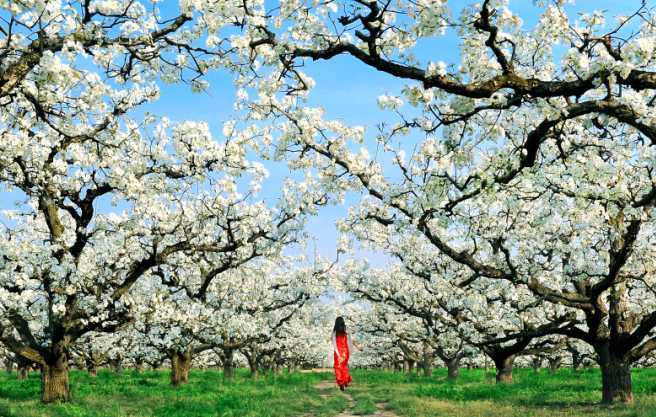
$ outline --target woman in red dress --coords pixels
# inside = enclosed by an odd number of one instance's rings
[[[343,317],[337,317],[332,334],[332,339],[335,375],[337,384],[342,391],[352,382],[352,378],[349,373],[348,364],[350,353],[353,349],[354,343],[351,337],[347,332],[345,322]],[[355,344],[355,347],[362,352],[362,349],[359,345]]]

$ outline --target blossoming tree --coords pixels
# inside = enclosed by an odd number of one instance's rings
[[[595,349],[602,369],[602,400],[632,402],[630,364],[656,348],[651,336],[656,320],[650,309],[652,276],[646,254],[654,196],[650,163],[656,134],[652,102],[656,79],[653,56],[655,38],[652,12],[644,2],[607,25],[604,12],[583,13],[576,20],[567,14],[564,2],[547,3],[535,26],[529,29],[503,0],[486,0],[458,11],[443,2],[396,2],[362,1],[301,6],[302,14],[289,3],[260,15],[259,21],[244,31],[241,54],[269,69],[258,68],[260,96],[251,105],[253,118],[280,118],[278,149],[288,154],[291,167],[317,166],[330,190],[362,189],[370,203],[364,216],[385,225],[417,230],[441,253],[468,269],[475,280],[500,280],[543,301],[577,312],[581,326],[558,331],[587,342]],[[361,65],[408,83],[399,95],[381,95],[379,105],[398,114],[400,122],[382,125],[376,139],[385,156],[373,161],[366,150],[354,151],[352,144],[362,142],[364,130],[326,119],[322,110],[305,107],[299,101],[273,96],[271,90],[310,94],[315,81],[300,69],[305,61],[333,60],[338,55],[346,55]],[[460,62],[446,62],[420,48],[430,38],[448,33],[460,38]],[[632,172],[619,177],[619,166]],[[560,228],[561,221],[570,226],[568,232]],[[390,161],[400,168],[391,174]],[[588,235],[577,224],[590,226]]]

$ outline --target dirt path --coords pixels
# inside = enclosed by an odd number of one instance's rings
[[[354,415],[351,411],[354,407],[356,403],[348,391],[339,392],[334,382],[329,380],[324,380],[315,385],[315,386],[320,392],[319,396],[326,397],[339,393],[341,395],[345,396],[348,402],[348,409],[334,417],[399,417],[390,411],[384,410],[386,404],[382,403],[375,404],[378,409],[374,414],[360,415]]]

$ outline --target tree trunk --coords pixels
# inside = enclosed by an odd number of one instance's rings
[[[18,369],[18,380],[27,380],[28,378],[28,366],[20,366]]]
[[[610,344],[607,340],[593,347],[597,354],[597,359],[601,369],[602,377],[602,402],[607,403],[619,402],[626,403],[633,403],[631,372],[631,365],[629,361],[620,354],[613,354],[610,348]]]
[[[626,361],[613,359],[601,364],[602,378],[602,402],[607,403],[612,403],[618,401],[625,403],[633,403],[631,372],[631,365]]]
[[[460,359],[460,358],[456,356],[456,357],[449,359],[445,362],[447,366],[447,377],[449,380],[453,380],[457,379],[459,375]]]
[[[433,373],[433,356],[431,355],[424,355],[423,362],[423,366],[424,376],[427,377],[432,377]]]
[[[118,359],[114,359],[110,361],[110,365],[111,365],[113,371],[118,374],[122,373],[123,369],[123,366],[122,361],[119,357]]]
[[[223,352],[223,375],[224,379],[232,379],[234,376],[234,351],[231,349],[224,349]]]
[[[494,357],[492,358],[495,364],[496,370],[496,383],[512,383],[512,373],[513,363],[515,358],[514,355],[503,357]]]
[[[96,361],[92,358],[87,358],[85,361],[86,369],[90,377],[97,377],[97,365]]]
[[[258,375],[258,367],[255,358],[248,356],[247,358],[250,372],[250,376],[255,379]]]
[[[41,376],[41,400],[43,403],[62,402],[70,401],[71,397],[70,391],[69,380],[68,359],[63,347],[54,345],[52,355],[47,359],[46,364],[42,365]]]
[[[13,362],[10,358],[6,358],[4,362],[6,372],[10,374],[13,373],[13,368],[14,364]]]
[[[136,360],[135,363],[135,369],[136,373],[142,373],[144,368],[144,361],[142,360]]]
[[[548,358],[549,369],[551,373],[555,373],[560,367],[562,362],[562,357],[558,356],[559,357]]]
[[[489,359],[488,355],[485,355],[484,360],[484,374],[486,379],[491,379],[491,374],[489,371],[490,366],[489,363]]]
[[[535,373],[539,372],[540,368],[542,364],[542,358],[536,357],[534,357],[531,364],[533,369]]]
[[[412,370],[413,372],[415,362],[413,360],[409,359],[404,359],[404,365],[403,363],[404,372],[408,373],[412,373]]]
[[[581,356],[576,352],[572,352],[572,367],[575,372],[579,372],[581,368],[581,361],[582,363]]]
[[[298,367],[298,366],[295,362],[291,362],[287,367],[287,372],[289,373],[293,373],[297,371]]]
[[[170,352],[171,368],[171,384],[174,386],[178,386],[187,383],[192,358],[191,349],[188,349],[184,351],[173,350]]]

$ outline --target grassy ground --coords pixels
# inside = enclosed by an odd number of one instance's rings
[[[191,371],[189,384],[176,388],[170,387],[168,371],[136,373],[127,370],[119,375],[106,371],[100,371],[95,379],[90,377],[85,372],[73,371],[71,375],[71,385],[74,401],[69,404],[41,405],[39,401],[40,380],[38,373],[32,373],[28,381],[19,381],[3,372],[0,376],[0,417],[203,417],[218,416],[223,417],[283,417],[296,416],[309,412],[314,416],[328,417],[334,415],[336,410],[344,410],[347,402],[342,396],[321,397],[314,387],[326,375],[314,374],[282,374],[276,377],[264,376],[254,380],[246,377],[246,372],[239,372],[233,381],[224,382],[221,372],[215,371]]]
[[[545,370],[536,373],[531,369],[516,369],[514,373],[514,383],[510,385],[495,385],[493,373],[486,376],[484,370],[463,370],[459,379],[453,382],[446,380],[446,370],[437,370],[431,379],[416,376],[374,371],[354,371],[354,378],[358,383],[354,385],[351,394],[357,403],[352,413],[365,415],[374,412],[376,403],[385,403],[385,408],[403,417],[427,417],[431,416],[448,417],[462,416],[473,417],[522,417],[526,416],[543,417],[577,416],[622,417],[636,416],[645,417],[656,417],[656,369],[637,369],[633,371],[633,383],[636,400],[633,406],[618,405],[607,407],[599,404],[601,397],[601,383],[598,369],[590,369],[575,373],[568,369],[559,370],[555,375]]]
[[[83,372],[73,372],[71,376],[74,403],[43,406],[39,402],[39,374],[33,373],[28,381],[17,381],[14,376],[0,374],[0,416],[15,417],[210,417],[290,417],[297,416],[332,417],[348,408],[353,415],[373,415],[381,405],[401,417],[508,416],[557,417],[561,416],[640,417],[656,417],[656,369],[634,370],[633,377],[636,404],[632,406],[601,407],[599,371],[595,369],[574,373],[566,368],[553,375],[544,370],[536,374],[532,370],[519,369],[514,372],[515,384],[497,387],[492,376],[480,370],[463,370],[460,379],[454,382],[447,381],[445,370],[437,370],[432,378],[379,371],[357,370],[353,372],[355,382],[349,391],[356,403],[349,406],[344,396],[334,389],[319,392],[315,387],[319,381],[332,378],[330,374],[282,374],[276,377],[264,376],[253,381],[240,371],[234,381],[224,382],[221,373],[216,371],[192,371],[189,384],[176,389],[170,386],[167,371],[138,373],[127,371],[120,375],[101,370],[97,378],[90,378]]]

